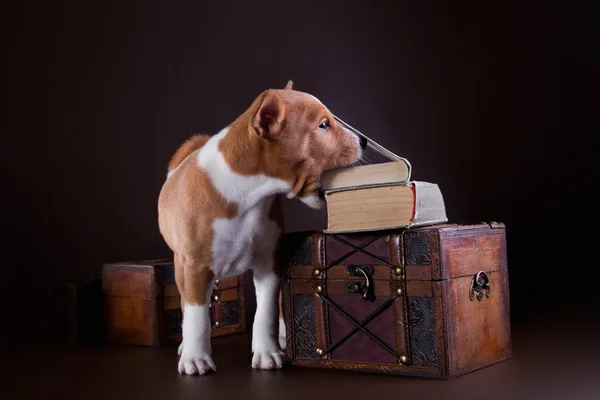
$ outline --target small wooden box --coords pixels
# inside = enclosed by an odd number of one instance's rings
[[[284,278],[282,283],[284,311],[287,339],[287,357],[292,365],[316,368],[339,369],[387,374],[449,379],[506,360],[512,356],[505,228],[502,223],[469,225],[444,224],[410,229],[349,234],[329,234],[314,232],[287,234],[283,241]]]
[[[181,308],[181,300],[174,276],[174,265],[172,260],[161,259],[135,262],[108,263],[103,266],[102,277],[104,313],[105,337],[108,342],[141,345],[157,347],[180,342],[182,317]],[[246,326],[244,300],[244,286],[243,275],[216,281],[211,300],[211,320],[214,337],[244,332]]]

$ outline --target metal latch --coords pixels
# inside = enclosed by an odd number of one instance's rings
[[[372,276],[373,271],[372,267],[368,266],[351,266],[347,268],[347,274],[351,276],[361,276],[361,275],[365,278],[365,282],[353,282],[348,284],[346,290],[350,293],[362,293],[363,300],[374,300],[374,291],[372,279],[371,274]]]
[[[475,274],[471,282],[469,297],[472,302],[475,296],[479,302],[481,301],[484,295],[488,299],[490,296],[490,284],[489,279],[486,273],[480,270],[477,274]]]

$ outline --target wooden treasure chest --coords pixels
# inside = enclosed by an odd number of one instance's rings
[[[294,366],[350,370],[421,377],[449,379],[512,357],[505,228],[502,223],[470,225],[441,224],[411,229],[343,234],[330,234],[319,232],[300,232],[285,235],[282,248],[283,276],[282,285],[288,361]]]
[[[182,337],[181,326],[182,321],[181,300],[175,281],[173,260],[160,259],[147,261],[114,263],[108,263],[103,266],[102,276],[105,335],[106,340],[113,343],[135,344],[158,347],[168,344],[180,343]],[[243,332],[245,331],[245,316],[243,275],[216,281],[211,298],[211,319],[214,337]]]

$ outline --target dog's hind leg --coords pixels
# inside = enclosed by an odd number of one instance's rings
[[[285,350],[287,346],[286,337],[286,330],[283,312],[282,296],[282,292],[280,290],[279,295],[279,343],[282,350]]]
[[[181,298],[181,308],[182,318],[183,318],[185,306],[184,285],[184,274],[183,257],[177,254],[174,254],[174,268],[175,280],[178,291]],[[183,339],[178,348],[177,354],[181,355],[183,348],[184,344]]]
[[[178,369],[181,374],[193,375],[198,374],[203,375],[211,371],[216,371],[216,366],[212,360],[211,337],[211,328],[209,310],[211,289],[214,279],[214,273],[204,264],[187,258],[184,262],[184,306],[185,310],[182,327],[183,339],[183,346],[179,362]]]

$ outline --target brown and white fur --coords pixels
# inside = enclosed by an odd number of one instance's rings
[[[331,112],[314,96],[293,90],[291,80],[283,90],[268,90],[259,95],[247,110],[232,123],[214,136],[197,135],[184,142],[171,159],[166,180],[159,196],[158,207],[159,227],[164,239],[174,254],[176,284],[181,295],[183,341],[179,348],[178,372],[182,374],[204,374],[216,368],[211,355],[211,330],[208,304],[214,281],[252,270],[256,294],[257,305],[252,334],[252,367],[263,369],[282,368],[284,339],[278,340],[278,324],[281,336],[285,336],[279,300],[280,272],[275,260],[278,243],[283,231],[283,217],[280,195],[285,194],[289,198],[297,197],[311,208],[320,208],[323,204],[317,193],[320,176],[324,170],[352,164],[361,157],[362,152],[358,137],[336,123]]]

